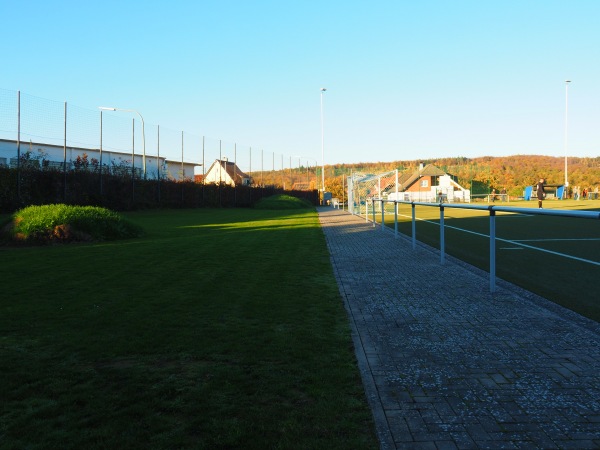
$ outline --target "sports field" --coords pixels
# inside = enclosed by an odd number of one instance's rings
[[[594,220],[497,212],[496,217],[496,254],[497,276],[527,289],[600,322],[600,296],[597,291],[600,278],[600,220]],[[488,211],[445,208],[444,212],[446,252],[489,272],[489,240],[490,220]],[[439,207],[416,206],[417,223],[416,228],[417,239],[439,249],[439,222],[440,214]],[[543,208],[561,210],[600,211],[600,200],[569,201],[546,200]],[[411,205],[399,205],[399,231],[411,237]],[[507,203],[496,202],[494,205],[527,208],[537,208],[537,201],[520,201]],[[386,225],[394,227],[393,205],[389,204],[386,209]],[[487,207],[488,203],[472,203]],[[375,219],[380,222],[380,215]]]

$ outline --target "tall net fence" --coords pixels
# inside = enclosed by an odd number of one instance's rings
[[[171,129],[143,121],[142,116],[134,110],[110,110],[92,109],[38,97],[17,91],[0,89],[0,166],[16,167],[18,159],[24,154],[41,164],[43,160],[48,161],[48,166],[56,168],[65,166],[71,170],[78,156],[82,157],[84,153],[95,160],[109,172],[114,168],[116,172],[130,171],[139,177],[155,178],[160,177],[178,181],[202,181],[205,174],[218,159],[236,163],[236,169],[251,176],[253,186],[273,186],[286,189],[319,189],[320,168],[316,158],[284,154],[286,152],[268,151],[256,146],[225,141],[180,130]]]
[[[261,196],[284,190],[293,191],[296,196],[318,203],[319,176],[316,159],[288,155],[255,147],[172,129],[145,122],[141,114],[134,110],[114,108],[85,108],[63,102],[50,100],[15,91],[0,89],[0,211],[10,211],[27,204],[62,201],[89,204],[103,204],[121,199],[118,208],[129,209],[137,206],[164,205],[187,206],[212,205],[249,206]],[[218,171],[226,176],[210,182],[207,174],[210,169],[222,165],[233,170]]]

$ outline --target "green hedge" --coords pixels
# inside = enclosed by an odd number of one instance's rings
[[[168,180],[140,179],[125,175],[101,174],[97,172],[81,171],[63,172],[59,170],[26,168],[19,170],[0,166],[0,213],[11,213],[24,206],[61,203],[75,205],[101,206],[117,211],[151,208],[239,207],[251,207],[262,198],[284,193],[306,200],[313,205],[318,205],[318,191],[285,191],[281,188],[216,185],[195,183],[191,181],[180,182]]]

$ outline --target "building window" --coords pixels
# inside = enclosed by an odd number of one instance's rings
[[[424,188],[427,188],[429,186],[429,182],[428,179],[421,179],[420,186]]]

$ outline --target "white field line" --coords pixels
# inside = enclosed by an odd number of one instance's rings
[[[593,265],[600,266],[600,262],[585,259],[566,254],[545,249],[529,245],[522,243],[525,241],[517,241],[504,239],[496,237],[496,240],[507,243],[542,252],[559,256]],[[468,233],[487,238],[489,239],[489,235],[484,234],[448,225],[444,224],[445,227]],[[422,221],[434,224],[439,226],[439,223],[429,220],[416,218],[416,220]],[[541,240],[531,240],[534,242],[559,241],[562,239],[553,239],[545,240],[539,239]],[[398,216],[406,217],[412,219],[412,216],[398,214]],[[570,239],[573,240],[600,240],[595,238],[593,239]]]

